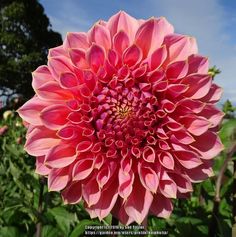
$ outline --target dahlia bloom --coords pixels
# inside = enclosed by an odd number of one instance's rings
[[[98,21],[87,33],[81,32],[68,33],[62,46],[50,49],[48,59],[48,65],[41,66],[34,71],[32,84],[36,95],[19,109],[19,114],[28,125],[27,140],[24,148],[29,154],[36,157],[36,173],[48,177],[48,186],[50,191],[60,191],[65,203],[75,204],[83,200],[86,209],[92,218],[102,219],[111,213],[123,223],[128,225],[132,222],[142,223],[149,214],[165,218],[169,217],[173,208],[172,199],[186,197],[192,192],[192,183],[201,181],[212,175],[212,159],[224,148],[216,132],[224,113],[214,106],[220,98],[222,91],[212,80],[208,72],[208,58],[198,55],[195,38],[174,33],[173,26],[164,18],[151,18],[147,20],[137,20],[121,10],[107,21]]]

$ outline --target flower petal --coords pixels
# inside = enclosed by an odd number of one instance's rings
[[[131,194],[128,198],[127,202],[125,204],[125,210],[128,215],[132,218],[139,224],[141,224],[143,220],[144,220],[148,213],[153,200],[153,196],[150,191],[146,190],[142,185],[138,179],[137,177],[134,182],[133,189],[134,190],[139,190],[139,195],[133,192]]]
[[[148,55],[153,53],[156,49],[160,47],[163,42],[164,38],[167,34],[169,34],[173,33],[173,27],[166,19],[162,17],[163,18],[152,18],[146,21],[141,25],[137,31],[135,38],[135,41],[138,46],[143,50],[143,54],[145,58]]]
[[[99,45],[93,44],[90,48],[87,53],[87,59],[90,66],[94,72],[97,72],[100,67],[104,64],[105,56],[104,50]]]
[[[34,128],[27,138],[27,140],[24,148],[30,155],[35,156],[41,156],[46,155],[50,148],[51,148],[59,144],[60,140],[61,139],[58,139],[54,131],[50,130],[41,127],[38,127]]]
[[[65,49],[74,48],[79,48],[84,49],[86,50],[89,46],[88,40],[87,38],[87,34],[83,32],[69,32],[68,34],[67,32],[66,38],[64,42],[64,47]]]
[[[76,163],[73,168],[72,175],[73,181],[77,181],[82,180],[88,177],[91,173],[93,169],[94,163],[94,159],[92,158],[81,160]]]
[[[49,174],[51,169],[45,165],[45,156],[38,156],[40,157],[36,157],[36,168],[35,172],[40,175],[47,175]]]
[[[67,144],[59,143],[61,144],[57,145],[50,149],[45,158],[45,164],[53,168],[62,168],[67,166],[71,164],[76,158],[76,151],[74,146],[72,145],[74,144]]]
[[[199,136],[198,140],[191,144],[191,148],[192,147],[201,155],[202,159],[211,159],[216,156],[222,151],[224,147],[220,140],[220,138],[214,132],[208,131],[200,136]]]
[[[62,195],[64,203],[67,204],[76,204],[80,202],[81,201],[82,193],[81,183],[79,182],[74,182],[72,183],[62,191]]]
[[[95,24],[89,32],[88,34],[89,36],[89,40],[91,44],[94,43],[101,46],[107,51],[111,48],[111,42],[110,33],[107,27],[103,26],[100,24]]]
[[[65,188],[68,183],[69,179],[69,176],[68,167],[65,168],[53,169],[52,168],[48,176],[48,187],[49,191],[59,191]]]
[[[57,104],[48,106],[44,109],[43,109],[40,115],[40,117],[44,125],[50,129],[55,130],[59,129],[66,124],[68,120],[67,119],[69,112],[70,112],[67,106],[60,104],[62,105],[58,105]]]
[[[175,151],[174,154],[176,158],[180,163],[182,166],[188,169],[191,169],[196,167],[202,164],[202,162],[198,155],[194,152],[190,151],[178,150],[180,151]]]
[[[42,125],[42,122],[40,116],[39,116],[42,110],[50,104],[46,101],[44,101],[35,96],[24,104],[23,106],[18,109],[18,112],[22,119],[23,119],[27,122],[33,125]]]
[[[107,25],[108,28],[112,37],[118,32],[122,31],[126,32],[130,39],[130,41],[133,41],[134,39],[135,34],[138,28],[139,24],[137,20],[123,11],[120,11],[109,19]]]
[[[150,208],[151,213],[155,215],[156,216],[164,218],[169,218],[171,214],[173,209],[173,205],[170,199],[163,196],[164,195],[157,194],[154,198],[152,204]]]

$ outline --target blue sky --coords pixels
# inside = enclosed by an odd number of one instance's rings
[[[222,73],[216,78],[216,82],[225,89],[221,104],[228,98],[236,105],[236,1],[234,0],[144,0],[91,0],[40,0],[52,25],[53,29],[61,33],[64,39],[66,32],[72,31],[87,31],[97,20],[102,19],[106,20],[115,13],[120,10],[124,10],[131,15],[137,18],[141,18],[146,19],[152,16],[165,16],[170,23],[174,26],[176,32],[194,36],[197,40],[200,53],[210,58],[211,65],[215,65],[221,69]]]

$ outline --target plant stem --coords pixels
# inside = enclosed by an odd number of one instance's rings
[[[232,236],[236,236],[236,160],[233,160],[234,168],[234,173],[233,188],[233,221],[232,232]]]
[[[221,200],[220,195],[220,190],[222,183],[223,178],[225,171],[227,168],[228,163],[232,158],[232,157],[236,151],[236,144],[233,144],[230,148],[226,154],[226,158],[219,172],[216,183],[216,191],[214,200],[214,204],[212,213],[212,217],[211,222],[209,228],[209,232],[208,236],[211,237],[212,237],[216,236],[217,232],[217,221],[219,213],[219,205]]]
[[[36,235],[34,236],[38,237],[41,237],[42,229],[42,224],[40,219],[42,211],[43,201],[43,195],[44,187],[45,179],[42,175],[39,179],[39,183],[40,189],[39,194],[38,209],[39,220],[37,224],[36,225]]]

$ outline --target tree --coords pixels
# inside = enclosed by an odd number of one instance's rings
[[[14,95],[22,95],[24,99],[28,99],[34,94],[31,85],[31,72],[35,70],[38,66],[46,63],[47,54],[49,48],[62,44],[62,40],[60,34],[52,30],[48,17],[45,14],[42,5],[36,0],[1,0],[0,5],[0,25],[1,29],[0,34],[0,96],[6,96],[8,100]]]

